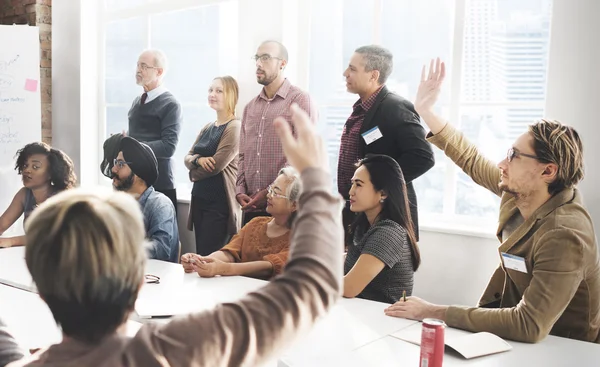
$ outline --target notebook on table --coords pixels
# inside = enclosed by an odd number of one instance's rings
[[[501,338],[491,333],[485,332],[473,333],[466,331],[446,327],[445,332],[445,345],[453,349],[467,359],[489,355],[507,351],[513,348],[511,345]],[[419,323],[390,335],[396,338],[413,344],[420,345],[421,339],[422,324]]]

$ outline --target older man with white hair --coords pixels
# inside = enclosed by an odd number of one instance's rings
[[[136,73],[136,83],[143,88],[144,92],[134,100],[128,114],[129,124],[129,136],[148,145],[153,150],[158,162],[159,176],[154,186],[156,190],[166,195],[173,203],[176,211],[177,201],[173,169],[173,158],[179,138],[181,128],[182,116],[181,106],[174,96],[162,85],[162,80],[167,68],[167,58],[161,50],[146,50],[138,58]]]

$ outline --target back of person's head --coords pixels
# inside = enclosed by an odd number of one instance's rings
[[[16,156],[15,170],[21,175],[27,161],[31,156],[39,154],[46,156],[49,164],[49,172],[50,184],[58,191],[74,188],[76,184],[77,178],[74,169],[74,164],[70,157],[60,150],[53,148],[49,145],[43,142],[36,142],[25,145],[22,149],[17,151]]]
[[[225,104],[229,113],[235,116],[235,110],[238,102],[239,94],[239,89],[237,81],[233,77],[229,76],[222,76],[215,78],[221,81],[223,85],[223,89],[225,96]]]
[[[394,221],[406,230],[408,241],[412,248],[413,270],[417,270],[420,264],[420,252],[416,242],[413,222],[411,216],[405,181],[402,171],[398,163],[391,157],[384,155],[369,155],[357,163],[357,167],[363,166],[368,171],[373,188],[384,193],[386,197],[383,201],[382,209],[376,220],[382,220],[386,219]],[[357,226],[362,225],[368,225],[365,213],[359,213],[356,220],[352,225],[351,232],[355,231]]]
[[[541,120],[536,123],[529,126],[529,131],[533,138],[533,147],[536,155],[542,163],[554,163],[557,167],[557,174],[555,180],[548,185],[548,192],[553,195],[567,188],[573,187],[584,177],[583,154],[583,145],[578,133],[574,128],[564,125],[557,121]]]
[[[289,204],[295,204],[298,208],[298,202],[299,198],[302,193],[303,186],[300,177],[300,175],[296,169],[290,166],[286,166],[279,171],[278,175],[284,175],[288,181],[288,184],[285,195],[288,197]],[[288,220],[287,225],[290,229],[297,215],[297,210],[292,212]]]
[[[387,49],[378,45],[370,45],[357,48],[355,52],[362,55],[365,63],[365,71],[369,72],[375,70],[379,71],[379,75],[378,82],[380,85],[385,84],[388,78],[391,74],[393,70],[393,54]]]
[[[26,263],[41,297],[48,305],[54,317],[66,336],[88,343],[95,343],[114,332],[125,321],[133,309],[143,278],[146,255],[145,248],[145,233],[142,214],[136,201],[131,195],[100,189],[89,191],[78,188],[63,192],[47,200],[33,212],[26,226]]]

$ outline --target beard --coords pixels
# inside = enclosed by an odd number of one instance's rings
[[[265,86],[269,85],[270,84],[276,79],[278,75],[269,75],[266,71],[262,70],[260,70],[263,74],[262,78],[257,76],[257,82],[262,85]]]
[[[113,182],[113,186],[115,190],[120,191],[128,191],[133,186],[134,180],[134,176],[133,171],[129,176],[124,179],[119,178],[118,175],[114,174],[113,173],[112,178],[115,179],[116,177],[117,182]]]
[[[515,190],[511,189],[507,184],[501,182],[497,184],[500,190],[509,194],[511,194],[515,196],[519,195],[518,194]]]

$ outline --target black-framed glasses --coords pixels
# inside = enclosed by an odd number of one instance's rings
[[[113,166],[117,167],[119,169],[123,168],[124,166],[132,163],[133,162],[129,162],[122,160],[118,159],[114,159],[113,162]]]
[[[289,197],[275,192],[273,187],[274,186],[270,185],[267,188],[267,193],[272,196],[272,197],[277,198],[289,199]]]
[[[282,60],[282,58],[272,56],[268,54],[265,54],[261,55],[255,55],[250,58],[255,61],[255,62],[259,60],[262,62],[260,63],[265,63],[271,60],[271,59],[275,59]]]
[[[538,160],[540,160],[540,158],[534,155],[523,153],[513,148],[510,148],[507,152],[507,158],[508,162],[510,162],[515,158],[521,157],[522,156]]]
[[[147,274],[143,277],[145,277],[145,283],[148,284],[159,284],[160,282],[160,277],[151,274]]]

